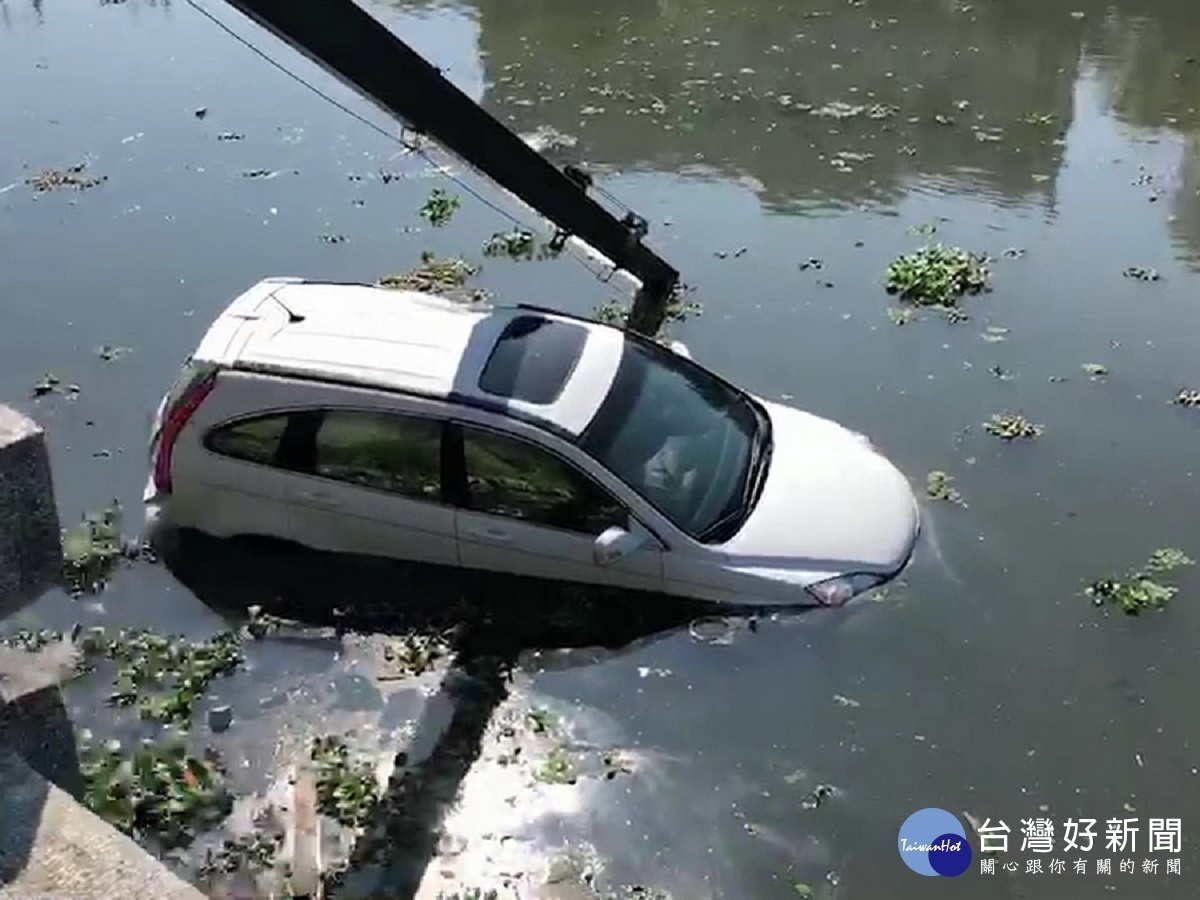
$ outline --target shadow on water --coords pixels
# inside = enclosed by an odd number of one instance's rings
[[[552,651],[554,668],[590,665],[667,637],[697,620],[725,612],[714,605],[657,595],[412,566],[379,559],[317,552],[280,542],[245,539],[225,541],[189,533],[163,555],[164,563],[201,601],[228,619],[246,618],[254,605],[271,615],[347,633],[444,636],[453,660],[438,690],[421,713],[413,738],[396,757],[392,776],[351,853],[347,867],[331,876],[328,891],[338,896],[412,896],[426,869],[437,853],[442,823],[473,763],[479,758],[485,732],[497,708],[509,697],[512,676],[525,654]]]

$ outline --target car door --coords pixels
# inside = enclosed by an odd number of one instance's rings
[[[285,436],[295,431],[289,412],[279,411],[223,422],[213,427],[198,441],[182,440],[177,444],[174,467],[176,474],[171,498],[172,515],[185,524],[216,537],[251,535],[290,539],[291,523],[286,493],[292,474],[280,460],[288,444]],[[215,418],[220,419],[222,410],[216,410]]]
[[[327,408],[320,411],[312,439],[312,456],[303,472],[297,472],[287,487],[295,540],[312,548],[443,565],[458,565],[454,507],[443,503],[441,453],[443,423],[437,418],[366,408]]]
[[[567,460],[533,441],[466,423],[453,425],[452,443],[461,448],[461,462],[466,483],[456,521],[461,564],[468,568],[571,582],[590,583],[635,590],[660,591],[662,587],[662,552],[657,540],[631,514],[628,507]],[[646,534],[646,547],[604,565],[595,563],[594,540],[612,525]]]

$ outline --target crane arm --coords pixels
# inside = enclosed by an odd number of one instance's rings
[[[565,234],[578,238],[642,283],[627,325],[652,334],[661,325],[666,303],[678,286],[679,273],[641,241],[647,230],[645,220],[631,214],[621,220],[586,194],[587,177],[577,170],[560,170],[443,76],[441,72],[352,0],[226,0],[229,4],[339,78],[391,116],[425,134],[551,221]]]

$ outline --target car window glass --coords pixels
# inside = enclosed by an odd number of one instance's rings
[[[325,413],[316,437],[315,473],[319,475],[362,486],[391,492],[417,499],[436,501],[440,499],[440,451],[441,425],[436,421],[377,412],[332,410]]]
[[[280,443],[288,422],[288,415],[282,414],[247,420],[218,428],[210,434],[206,443],[209,449],[223,455],[246,461],[269,465],[275,465]]]
[[[481,512],[523,520],[536,524],[579,532],[595,536],[612,526],[627,527],[628,511],[606,492],[568,464],[530,444],[491,433],[466,429],[463,435],[470,508]]]
[[[480,375],[479,385],[482,390],[493,395],[543,405],[553,404],[562,393],[581,356],[588,334],[585,328],[577,324],[535,316],[520,316],[506,325]]]

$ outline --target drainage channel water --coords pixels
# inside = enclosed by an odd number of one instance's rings
[[[651,220],[651,239],[695,287],[704,314],[673,327],[697,358],[766,397],[786,400],[868,434],[924,490],[928,472],[947,472],[962,501],[927,500],[923,544],[903,583],[849,609],[731,628],[655,622],[644,634],[558,636],[561,644],[628,644],[621,653],[506,646],[516,661],[507,699],[496,700],[476,767],[444,774],[466,799],[434,841],[413,839],[412,860],[431,863],[425,891],[479,888],[566,848],[613,885],[640,884],[687,897],[1194,897],[1199,863],[1192,836],[1200,725],[1189,711],[1200,620],[1194,567],[1170,574],[1180,593],[1164,609],[1133,617],[1083,596],[1089,581],[1137,568],[1159,547],[1195,555],[1197,410],[1172,403],[1182,389],[1200,387],[1196,261],[1200,258],[1198,13],[1186,0],[966,3],[843,2],[666,4],[478,1],[371,6],[493,112],[561,158],[590,164],[602,186]],[[63,521],[119,500],[135,530],[150,412],[213,315],[244,286],[272,273],[367,281],[414,264],[423,249],[481,260],[480,284],[500,297],[588,312],[611,292],[573,261],[523,262],[485,258],[475,248],[512,223],[471,197],[442,170],[349,118],[179,3],[51,4],[0,2],[0,297],[0,392],[48,428]],[[379,680],[382,640],[333,633],[249,644],[250,671],[216,683],[235,720],[222,739],[256,791],[314,734],[355,730],[378,748],[382,778],[414,731],[421,756],[456,726],[468,745],[483,722],[461,717],[433,673],[412,683]],[[258,576],[253,557],[222,570],[224,589],[199,596],[162,565],[127,564],[95,598],[53,594],[7,618],[3,629],[99,622],[208,635],[228,626],[218,608]],[[991,256],[991,292],[965,299],[966,322],[923,310],[911,318],[883,288],[888,263],[926,243],[931,222],[938,240]],[[1010,827],[1009,852],[954,879],[920,877],[898,858],[896,836],[909,814],[928,806]],[[205,8],[356,112],[375,115],[350,93],[215,2]],[[552,720],[561,732],[538,733],[524,775],[507,772],[504,728]],[[102,732],[111,718],[100,687],[71,690],[76,723]],[[1003,442],[981,427],[995,413],[1019,413],[1045,429],[1035,440]],[[416,212],[435,186],[464,198],[450,225],[433,229]],[[38,191],[26,178],[79,164],[94,188]],[[1180,850],[1150,848],[1150,819],[1183,818]],[[1022,820],[1051,819],[1055,851],[1022,850]],[[1066,819],[1098,819],[1093,850],[1063,849]],[[1106,820],[1137,819],[1136,847],[1107,849]],[[584,770],[574,785],[531,777],[545,765],[561,776],[565,755]],[[419,783],[406,789],[436,818],[440,791]],[[382,877],[415,879],[391,858]],[[31,396],[48,373],[61,387]],[[487,185],[450,167],[489,199]]]

